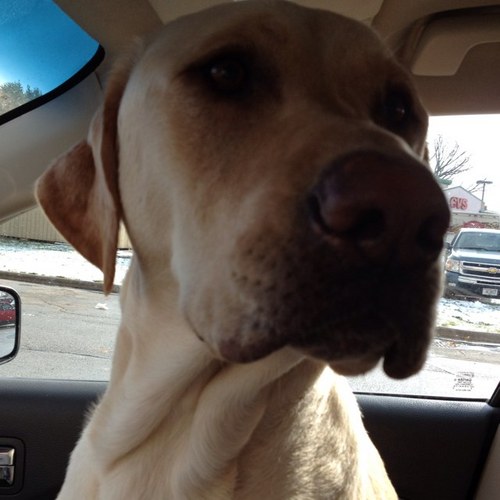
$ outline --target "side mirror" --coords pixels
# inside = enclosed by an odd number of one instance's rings
[[[13,359],[16,355],[19,349],[20,337],[21,303],[20,298],[17,292],[10,288],[0,286],[0,364],[5,363]]]

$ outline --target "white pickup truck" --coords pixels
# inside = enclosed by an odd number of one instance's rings
[[[445,297],[460,297],[482,299],[500,299],[500,230],[492,229],[462,228],[448,245],[445,262]]]

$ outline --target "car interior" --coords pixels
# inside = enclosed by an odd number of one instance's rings
[[[36,203],[33,192],[34,183],[51,161],[84,137],[94,112],[101,101],[107,74],[113,62],[132,39],[154,33],[170,20],[222,2],[209,0],[55,0],[55,4],[97,43],[87,61],[53,90],[0,115],[0,222],[5,222],[33,208]],[[500,499],[500,384],[486,396],[472,398],[455,393],[448,396],[398,393],[396,381],[389,393],[382,394],[355,386],[365,425],[383,459],[400,498],[410,500]],[[395,0],[298,0],[299,4],[333,11],[370,25],[389,46],[412,75],[425,108],[431,116],[499,114],[500,107],[500,3],[488,0],[417,0],[410,2]],[[2,369],[0,365],[0,498],[31,500],[54,500],[62,484],[69,455],[79,436],[89,408],[105,390],[107,380],[70,380],[3,376]],[[17,309],[17,341],[1,361],[9,361],[18,349],[23,350],[23,296],[12,292]],[[497,368],[495,376],[498,384],[500,372]]]

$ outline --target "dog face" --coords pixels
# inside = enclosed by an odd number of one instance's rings
[[[287,345],[328,362],[340,373],[363,373],[384,357],[384,370],[394,378],[415,374],[423,362],[433,322],[433,307],[439,291],[440,270],[437,262],[449,216],[444,197],[422,160],[427,118],[406,72],[399,66],[368,27],[334,14],[303,8],[283,2],[248,2],[221,6],[174,22],[134,57],[118,67],[111,78],[104,107],[94,121],[88,143],[75,150],[59,160],[38,184],[38,199],[58,227],[81,252],[110,275],[116,220],[124,218],[145,281],[177,288],[180,309],[196,335],[208,345],[215,356],[230,362],[250,362]],[[88,165],[91,147],[95,174],[79,174],[93,210],[86,236],[66,228],[67,222],[50,207],[77,164]]]

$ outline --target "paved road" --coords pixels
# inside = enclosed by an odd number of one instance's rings
[[[93,380],[109,380],[111,357],[115,335],[120,319],[118,295],[113,294],[108,297],[99,292],[70,288],[63,288],[27,283],[3,282],[5,285],[13,287],[20,293],[23,305],[22,318],[22,339],[20,353],[15,360],[0,367],[0,376],[44,378],[59,378]],[[403,382],[391,380],[378,369],[364,376],[351,378],[351,384],[355,390],[366,392],[421,394],[436,396],[483,398],[490,396],[500,378],[500,346],[485,347],[438,339],[434,344],[424,370],[418,375]]]
[[[351,386],[355,391],[394,394],[421,395],[446,398],[487,399],[492,395],[500,380],[500,350],[487,358],[488,362],[470,360],[465,356],[461,358],[440,356],[432,348],[424,369],[418,374],[403,381],[393,380],[386,376],[381,369],[377,368],[368,374],[350,379]]]
[[[12,287],[20,293],[22,302],[21,349],[16,359],[7,364],[0,366],[0,376],[82,379],[87,380],[105,380],[109,379],[111,357],[115,335],[120,319],[118,295],[114,294],[105,297],[102,293],[80,289],[55,287],[28,283],[1,281],[4,285]]]

